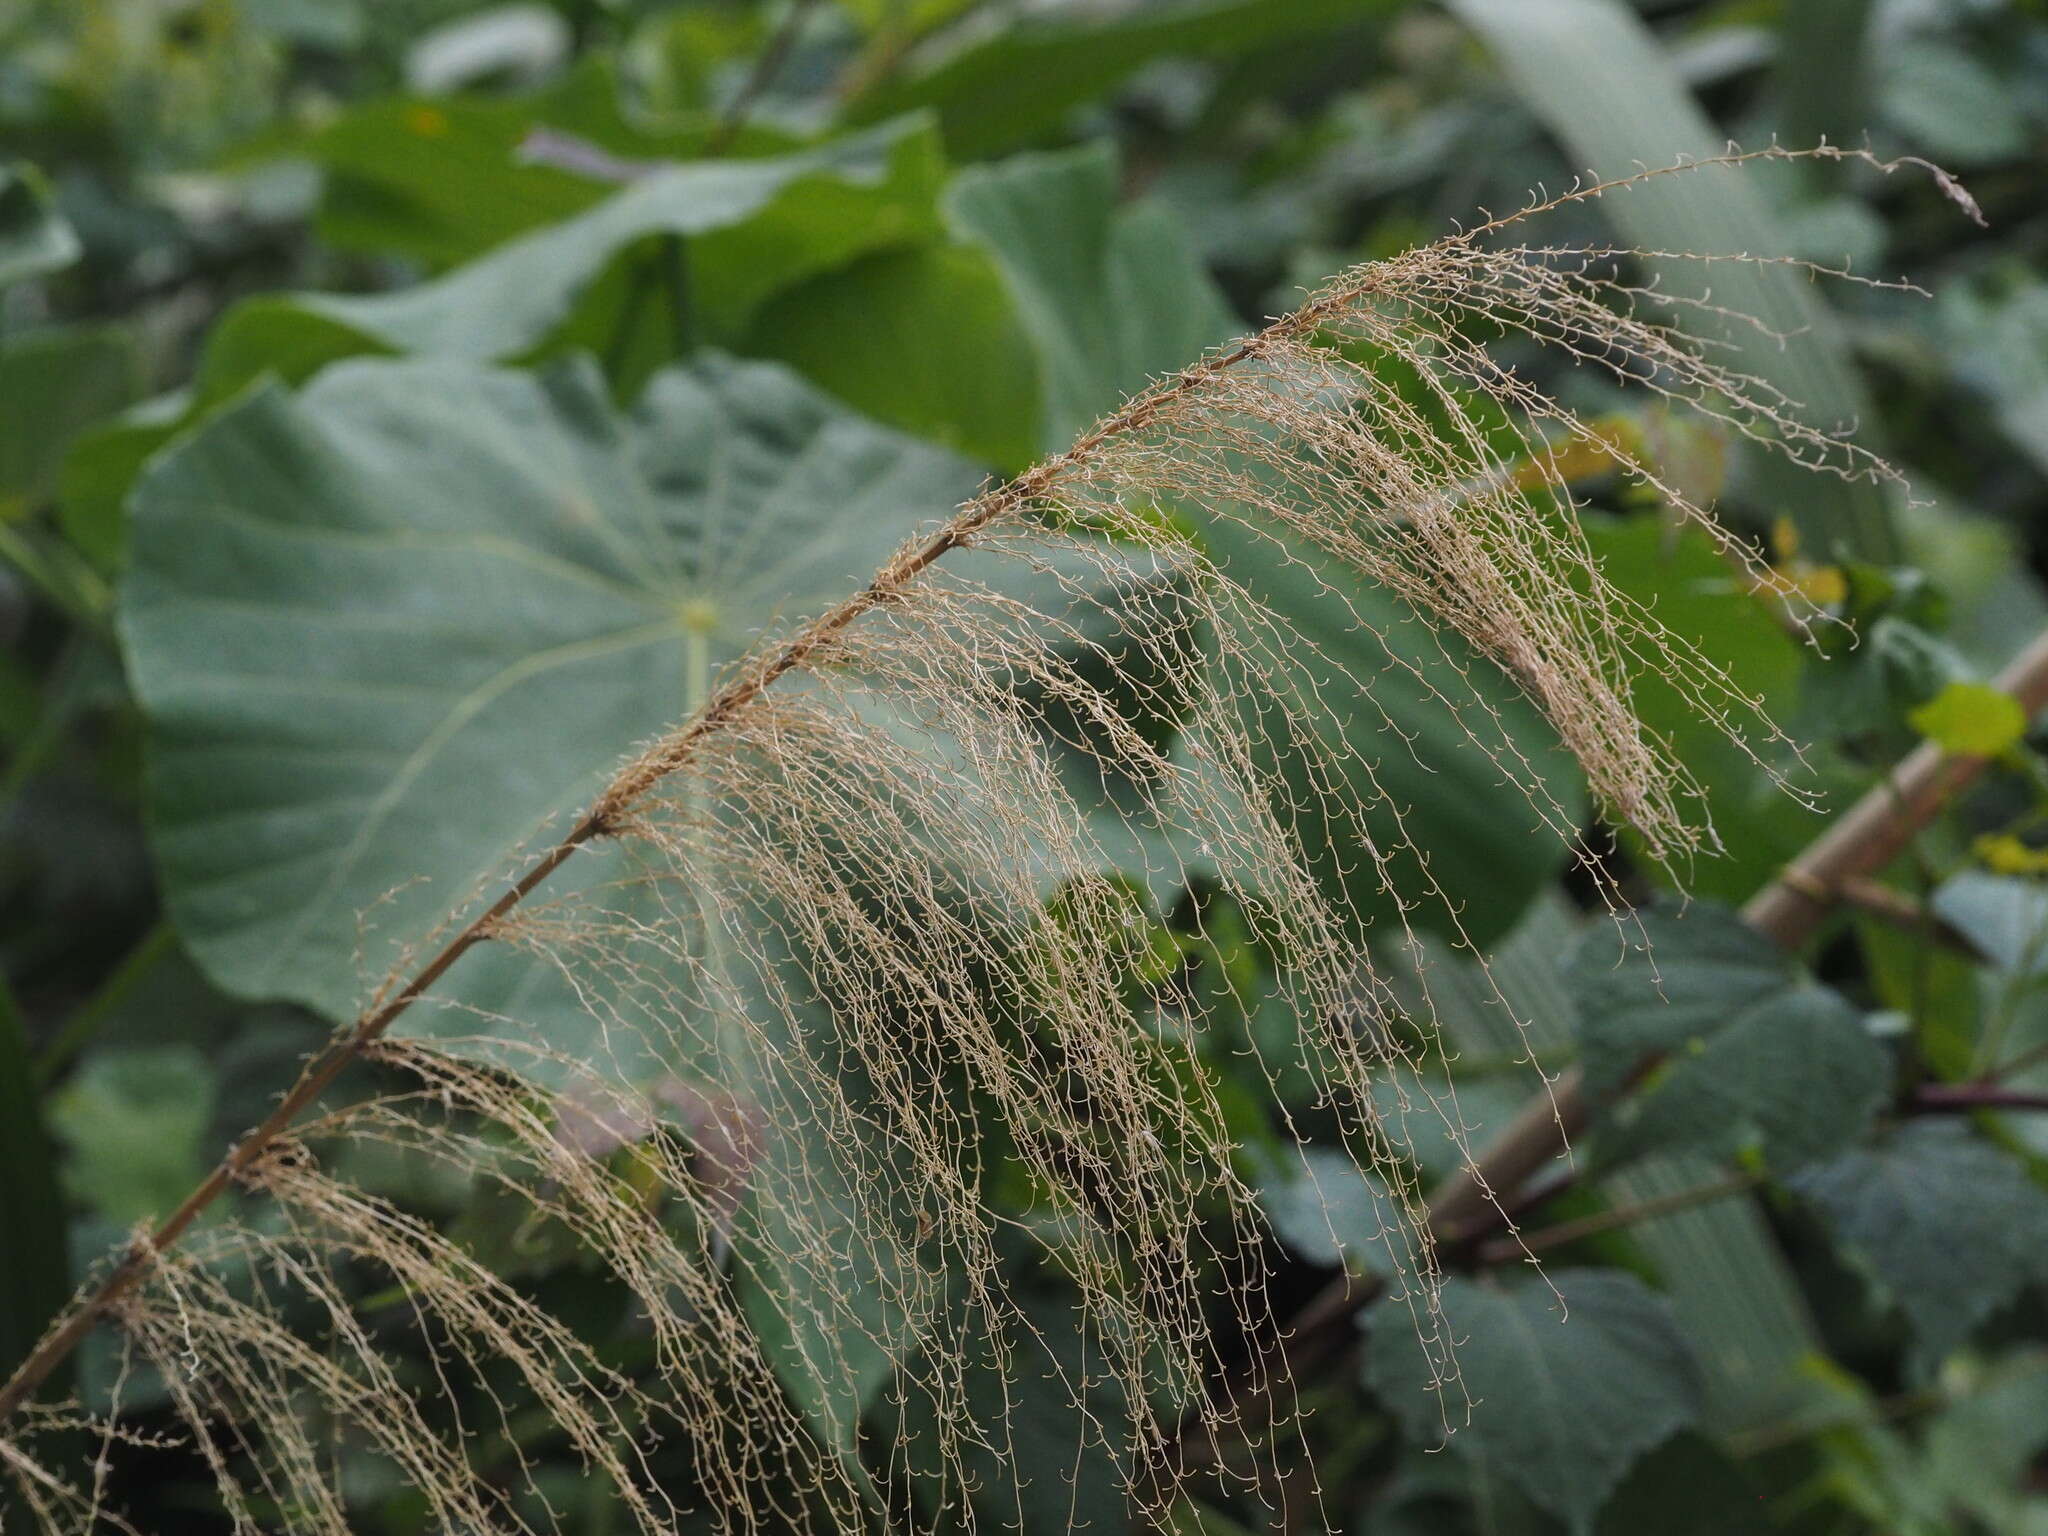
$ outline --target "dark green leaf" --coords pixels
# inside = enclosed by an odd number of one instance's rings
[[[50,1099],[50,1127],[66,1146],[65,1182],[76,1197],[117,1228],[165,1215],[176,1207],[204,1173],[204,1140],[213,1115],[214,1081],[204,1056],[191,1045],[166,1045],[93,1055]]]
[[[1588,1089],[1608,1100],[1647,1057],[1668,1057],[1644,1087],[1608,1106],[1600,1120],[1602,1157],[1616,1160],[1676,1146],[1727,1152],[1754,1141],[1771,1167],[1788,1169],[1838,1150],[1864,1131],[1883,1096],[1889,1073],[1884,1055],[1845,999],[1807,979],[1769,942],[1724,908],[1697,902],[1682,912],[1640,912],[1640,933],[1625,925],[1627,950],[1612,930],[1597,930],[1581,943],[1571,967]]]
[[[130,403],[140,391],[141,369],[135,337],[124,325],[89,325],[56,328],[20,335],[0,346],[0,453],[0,516],[14,516],[45,501],[54,491],[63,453],[80,430]]]
[[[1794,1186],[1818,1208],[1841,1246],[1902,1309],[1917,1334],[1921,1362],[1931,1368],[1968,1337],[1973,1328],[2028,1283],[2048,1280],[2048,1196],[2010,1156],[1952,1124],[1911,1124],[1878,1148],[1853,1151],[1795,1177]]]
[[[1018,470],[1041,453],[1039,361],[1003,280],[984,251],[958,245],[934,244],[874,255],[769,299],[738,348],[747,354],[780,359],[870,416],[1006,470]]]
[[[1117,209],[1117,159],[1108,147],[1094,146],[1056,154],[1021,156],[994,167],[963,172],[949,190],[946,216],[956,231],[988,249],[1008,283],[1025,328],[1038,348],[1044,400],[1039,448],[1050,453],[1062,449],[1152,378],[1184,367],[1237,331],[1237,323],[1173,217],[1155,204]]]
[[[1441,1320],[1428,1325],[1455,1336],[1455,1376],[1445,1384],[1416,1334],[1416,1315],[1397,1299],[1380,1302],[1367,1316],[1366,1384],[1398,1415],[1410,1436],[1429,1444],[1447,1440],[1452,1450],[1499,1473],[1577,1532],[1589,1531],[1599,1510],[1633,1463],[1700,1415],[1696,1368],[1663,1300],[1629,1275],[1608,1271],[1566,1270],[1504,1286],[1452,1278],[1443,1284]]]
[[[0,288],[66,268],[80,256],[80,244],[71,226],[56,209],[47,183],[33,165],[0,162]]]
[[[1057,129],[1072,109],[1107,93],[1137,69],[1154,59],[1183,56],[1235,59],[1257,48],[1371,21],[1394,8],[1384,0],[1196,0],[1192,3],[1132,8],[1105,18],[1067,15],[1026,16],[977,45],[957,52],[926,74],[877,86],[851,104],[851,120],[867,123],[914,108],[935,108],[943,124],[949,149],[962,159],[979,159],[1044,138]]]

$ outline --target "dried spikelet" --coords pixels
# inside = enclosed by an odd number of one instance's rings
[[[1181,1424],[1230,1429],[1237,1400],[1286,1417],[1289,1385],[1227,1399],[1225,1336],[1269,1332],[1261,1218],[1210,1060],[1246,999],[1134,988],[1130,890],[1100,871],[1137,865],[1162,889],[1195,880],[1248,915],[1276,961],[1285,1004],[1314,1024],[1289,1059],[1259,1058],[1269,1080],[1301,1081],[1391,1193],[1383,1263],[1456,1393],[1403,1122],[1405,1109],[1464,1128],[1423,1072],[1443,1067],[1426,999],[1380,970],[1344,900],[1315,875],[1316,840],[1351,831],[1400,915],[1374,938],[1400,946],[1413,905],[1441,901],[1391,795],[1361,807],[1338,793],[1411,747],[1393,722],[1369,741],[1333,732],[1318,693],[1372,696],[1374,678],[1347,675],[1229,568],[1232,541],[1280,539],[1406,601],[1459,669],[1487,657],[1543,711],[1606,809],[1662,857],[1684,857],[1705,837],[1686,770],[1635,718],[1628,678],[1649,667],[1737,740],[1781,741],[1754,701],[1601,573],[1573,519],[1560,458],[1596,430],[1498,361],[1495,337],[1537,340],[1830,474],[1890,474],[1685,333],[1693,301],[1626,281],[1631,252],[1497,245],[1503,221],[1341,276],[1291,317],[1146,392],[1067,453],[969,506],[828,616],[763,645],[695,717],[625,767],[580,829],[483,916],[452,919],[455,957],[478,938],[531,953],[592,1043],[569,1050],[538,1027],[394,981],[342,1049],[409,1085],[326,1113],[233,1165],[270,1216],[204,1228],[182,1251],[133,1261],[114,1319],[164,1380],[239,1529],[348,1530],[335,1447],[370,1449],[421,1493],[442,1529],[550,1529],[556,1519],[528,1481],[513,1419],[533,1403],[643,1530],[1013,1526],[1052,1468],[1019,1464],[1004,1387],[1022,1372],[1059,1375],[1078,1409],[1075,1452],[1107,1461],[1142,1506],[1172,1497]],[[639,1369],[604,1362],[527,1293],[419,1218],[359,1192],[337,1171],[365,1147],[396,1149],[561,1230],[630,1297],[651,1346]],[[117,1528],[101,1486],[78,1495],[32,1460],[39,1421],[16,1416],[0,1460],[43,1530]],[[1577,831],[1481,687],[1437,700],[1559,835]],[[372,1270],[398,1286],[432,1379],[398,1377],[388,1328],[350,1307]],[[1631,467],[1769,587],[1774,579],[1677,489]],[[1035,1274],[1058,1275],[1080,1304],[1056,1329],[1030,1297]],[[378,1038],[417,999],[434,1043]],[[511,1445],[511,1478],[478,1472],[477,1437]],[[858,1411],[880,1372],[896,1433]],[[1377,1112],[1372,1090],[1391,1078],[1403,1112]],[[1113,827],[1090,811],[1110,791],[1125,814]],[[1301,767],[1284,783],[1265,765],[1278,751]]]

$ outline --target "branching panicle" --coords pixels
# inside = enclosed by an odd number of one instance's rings
[[[1286,1390],[1224,1396],[1218,1306],[1248,1335],[1266,1323],[1262,1220],[1209,1056],[1240,999],[1177,992],[1133,1004],[1132,885],[1201,886],[1255,920],[1287,1008],[1318,1026],[1261,1068],[1334,1116],[1392,1194],[1383,1261],[1456,1393],[1402,1118],[1374,1108],[1386,1081],[1463,1142],[1454,1104],[1422,1096],[1441,1055],[1426,1005],[1381,971],[1347,902],[1315,869],[1332,826],[1349,831],[1398,916],[1373,937],[1398,951],[1418,904],[1455,930],[1380,768],[1413,750],[1391,713],[1368,740],[1332,729],[1324,697],[1372,699],[1376,683],[1320,652],[1220,550],[1270,540],[1366,627],[1361,587],[1396,594],[1453,665],[1427,668],[1389,635],[1387,673],[1426,690],[1561,840],[1579,829],[1502,714],[1487,662],[1527,696],[1576,759],[1601,807],[1660,857],[1683,859],[1708,837],[1687,770],[1635,715],[1630,678],[1654,672],[1738,742],[1783,742],[1756,702],[1602,573],[1573,517],[1566,455],[1608,439],[1501,361],[1494,337],[1535,341],[1830,474],[1891,473],[1685,332],[1707,306],[1628,279],[1633,252],[1498,244],[1523,214],[1342,275],[1292,315],[1141,394],[1071,449],[973,502],[836,608],[743,660],[697,715],[628,764],[574,828],[481,914],[459,914],[419,972],[393,982],[220,1174],[267,1214],[191,1227],[205,1196],[125,1262],[4,1392],[0,1464],[43,1529],[121,1528],[89,1476],[82,1489],[44,1469],[31,1446],[66,1426],[24,1402],[60,1353],[102,1319],[160,1376],[239,1529],[348,1530],[337,1447],[378,1455],[449,1530],[548,1528],[555,1516],[526,1478],[522,1416],[535,1407],[643,1529],[864,1528],[911,1506],[969,1524],[991,1478],[1028,1478],[986,1383],[1053,1371],[1079,1407],[1085,1436],[1147,1502],[1171,1496],[1176,1426],[1227,1420],[1233,1401],[1289,1406]],[[629,1296],[651,1346],[644,1370],[609,1363],[461,1242],[353,1186],[346,1169],[369,1148],[398,1153],[498,1199],[520,1230],[555,1230]],[[575,1040],[439,984],[482,945],[526,952]],[[1797,595],[1653,468],[1622,462],[1768,590]],[[370,1055],[397,1088],[307,1115],[347,1064]],[[1035,1270],[1063,1276],[1083,1305],[1055,1326],[1030,1296]],[[877,1372],[904,1432],[891,1440],[859,1417]],[[433,1364],[431,1379],[399,1379],[386,1356],[401,1333]],[[701,1512],[654,1470],[680,1453]],[[373,1317],[348,1304],[365,1286],[387,1297]]]

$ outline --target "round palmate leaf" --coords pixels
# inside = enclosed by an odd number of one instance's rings
[[[852,416],[777,367],[712,359],[660,375],[629,418],[615,415],[593,368],[576,364],[539,376],[442,361],[362,361],[334,367],[297,396],[265,383],[157,461],[135,493],[135,541],[122,599],[122,636],[150,730],[149,811],[167,902],[187,944],[217,982],[237,994],[291,999],[342,1018],[441,915],[505,870],[521,846],[590,799],[625,752],[680,717],[709,674],[772,625],[816,611],[863,580],[914,525],[942,515],[977,485],[971,464]],[[501,1004],[517,977],[469,971],[484,997]]]

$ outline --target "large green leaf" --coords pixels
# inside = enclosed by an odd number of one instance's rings
[[[1920,1360],[1930,1369],[2024,1285],[2048,1281],[2048,1196],[2013,1158],[1954,1124],[1919,1123],[1908,1126],[1879,1147],[1855,1150],[1795,1177],[1795,1187],[1817,1206],[1842,1247],[1900,1307],[1917,1334]]]
[[[0,288],[66,268],[78,258],[81,249],[75,231],[57,210],[46,182],[33,165],[0,162]]]
[[[1418,1342],[1412,1310],[1395,1299],[1380,1303],[1368,1314],[1365,1380],[1401,1420],[1409,1434],[1429,1445],[1447,1439],[1451,1448],[1501,1474],[1577,1532],[1584,1532],[1632,1464],[1699,1416],[1696,1367],[1664,1301],[1628,1274],[1565,1269],[1503,1286],[1452,1278],[1443,1285],[1442,1324],[1456,1332],[1456,1381],[1440,1383],[1438,1365]]]
[[[998,166],[962,172],[948,190],[946,214],[952,228],[989,251],[1009,284],[1020,318],[1040,353],[1043,404],[1039,446],[1048,453],[1062,449],[1152,378],[1179,369],[1237,332],[1238,324],[1174,218],[1157,204],[1117,207],[1117,158],[1106,145],[1052,154],[1018,156]]]
[[[765,304],[737,348],[748,355],[778,358],[877,420],[938,442],[1007,471],[1020,469],[1042,453],[1040,363],[1003,279],[985,251],[948,242],[880,252],[779,294]]]
[[[62,456],[77,432],[128,403],[140,392],[142,370],[134,333],[120,325],[79,325],[29,332],[0,344],[0,401],[7,402],[0,418],[0,516],[11,516],[41,504],[55,489]]]
[[[1587,1084],[1595,1096],[1610,1097],[1646,1058],[1662,1054],[1667,1060],[1640,1089],[1605,1105],[1600,1123],[1602,1157],[1615,1161],[1670,1147],[1727,1152],[1755,1140],[1769,1165],[1784,1170],[1840,1150],[1865,1129],[1883,1096],[1889,1075],[1886,1059],[1846,1000],[1802,976],[1776,947],[1724,908],[1695,902],[1682,914],[1654,910],[1641,913],[1624,951],[1612,930],[1590,934],[1577,951],[1572,975]]]
[[[1725,145],[1636,10],[1618,0],[1447,0],[1449,7],[1485,39],[1527,103],[1567,148],[1575,163],[1608,177],[1722,152]],[[1822,428],[1857,421],[1864,446],[1881,451],[1869,427],[1874,418],[1840,328],[1801,272],[1765,265],[1722,263],[1702,273],[1690,263],[1674,263],[1662,274],[1665,288],[1693,295],[1710,286],[1714,304],[1764,323],[1768,333],[1737,326],[1719,327],[1711,339],[1732,348],[1717,359],[1774,386]],[[1600,207],[1625,240],[1650,251],[1785,255],[1790,248],[1754,180],[1770,166],[1746,172],[1719,170],[1657,180],[1604,200]],[[1799,523],[1817,554],[1843,551],[1874,562],[1896,560],[1900,550],[1885,489],[1802,472],[1770,454],[1759,458],[1760,492]]]
[[[266,385],[162,457],[136,490],[136,538],[122,599],[122,634],[151,733],[150,818],[169,907],[196,959],[231,992],[293,999],[344,1017],[401,951],[543,825],[586,801],[622,752],[682,714],[694,682],[779,618],[817,609],[864,578],[911,525],[947,511],[979,478],[970,465],[851,417],[773,366],[712,360],[657,377],[630,420],[616,418],[588,366],[536,377],[450,362],[356,362],[330,370],[298,397]]]
[[[1130,7],[1108,17],[1067,15],[1027,16],[956,52],[928,72],[881,82],[851,103],[850,119],[865,123],[913,108],[930,107],[940,114],[950,151],[965,159],[981,158],[1048,137],[1075,107],[1105,94],[1136,70],[1154,59],[1181,56],[1233,59],[1257,48],[1360,24],[1395,9],[1387,0],[1197,0],[1193,3]]]

